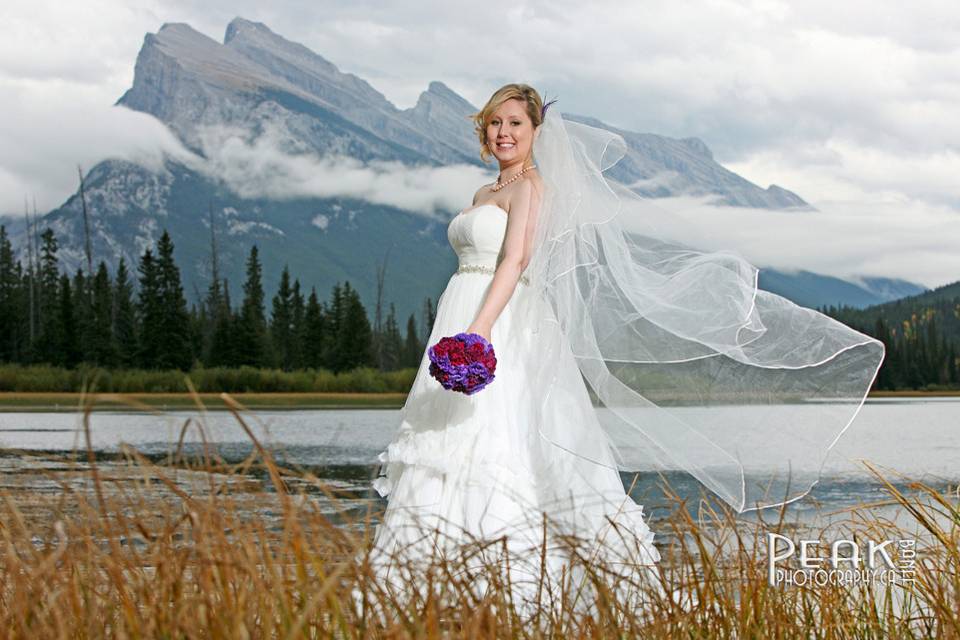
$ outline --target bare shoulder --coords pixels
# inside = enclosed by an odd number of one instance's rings
[[[543,181],[541,177],[533,171],[530,171],[512,188],[509,195],[510,209],[512,210],[516,205],[522,208],[537,207],[542,199],[543,189]]]
[[[530,183],[534,193],[538,196],[542,197],[545,186],[544,180],[537,169],[532,169],[524,176],[528,179],[524,181]]]
[[[478,201],[482,200],[484,195],[492,193],[491,189],[494,183],[490,183],[482,186],[476,191],[473,200],[472,204],[476,205]]]
[[[526,173],[523,180],[521,180],[518,189],[522,193],[524,198],[528,198],[535,203],[542,198],[545,185],[542,177],[537,170],[534,169]]]

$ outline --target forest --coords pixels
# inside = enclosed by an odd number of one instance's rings
[[[860,309],[844,306],[830,306],[817,310],[864,333],[883,340],[886,348],[886,355],[873,388],[880,390],[919,390],[936,391],[960,389],[960,354],[958,348],[960,333],[960,282],[955,282],[923,293]]]
[[[0,226],[0,363],[19,366],[46,365],[69,371],[82,366],[109,370],[190,371],[198,369],[247,367],[285,372],[320,370],[336,374],[367,368],[379,373],[408,370],[407,381],[420,363],[436,315],[432,299],[425,297],[420,321],[411,313],[402,333],[393,302],[384,313],[382,271],[378,271],[377,301],[372,320],[350,282],[337,283],[324,301],[313,287],[307,295],[285,265],[268,309],[257,245],[253,244],[246,259],[241,301],[233,305],[228,279],[218,276],[215,242],[212,246],[213,278],[200,304],[187,305],[170,235],[165,229],[155,247],[144,249],[133,274],[122,257],[112,275],[102,259],[95,270],[88,252],[86,271],[79,266],[72,276],[60,267],[57,238],[51,228],[35,235],[36,246],[26,246],[26,266],[16,255],[5,226]],[[817,310],[884,342],[888,351],[873,388],[877,390],[943,390],[959,388],[957,337],[960,333],[960,282],[921,294],[864,309],[831,306]],[[0,387],[10,387],[0,378]]]
[[[259,367],[292,371],[309,368],[339,373],[367,366],[386,372],[418,366],[436,313],[429,297],[425,299],[420,333],[416,318],[411,314],[402,335],[392,302],[385,316],[377,307],[372,322],[351,282],[337,283],[324,301],[313,287],[307,296],[285,266],[277,289],[267,306],[257,245],[250,248],[240,304],[232,304],[227,278],[213,277],[201,305],[187,305],[170,235],[165,229],[155,247],[143,250],[134,275],[122,256],[112,276],[103,260],[95,270],[78,268],[72,277],[62,270],[58,256],[58,241],[50,228],[40,234],[37,248],[28,248],[26,266],[16,256],[5,226],[0,226],[0,362],[28,365],[40,363],[70,369],[82,364],[111,369],[190,370],[196,367]]]

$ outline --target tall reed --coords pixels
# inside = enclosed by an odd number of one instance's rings
[[[671,508],[655,525],[662,556],[656,581],[637,571],[634,581],[592,560],[576,540],[569,541],[569,561],[585,576],[582,584],[542,584],[540,606],[524,609],[515,601],[510,576],[494,565],[477,567],[476,553],[503,545],[504,540],[475,541],[458,553],[413,566],[408,587],[393,591],[379,576],[368,556],[376,513],[369,501],[303,470],[280,466],[253,432],[243,408],[224,393],[222,397],[253,444],[251,455],[236,464],[223,460],[207,439],[199,456],[185,456],[184,437],[194,428],[204,435],[204,407],[191,385],[199,415],[185,419],[176,449],[162,459],[151,459],[127,446],[119,463],[108,464],[91,449],[90,413],[97,400],[125,401],[138,410],[159,412],[124,396],[89,393],[84,399],[82,417],[86,447],[45,472],[50,490],[17,488],[16,474],[7,473],[0,496],[0,634],[10,638],[123,638],[584,637],[752,637],[931,637],[960,638],[960,501],[956,492],[945,493],[918,482],[903,490],[874,470],[889,496],[885,508],[899,510],[906,520],[878,515],[873,504],[850,510],[831,529],[859,539],[917,538],[916,582],[902,586],[773,586],[767,580],[766,533],[793,534],[787,508],[752,523],[705,499],[692,506],[664,486]],[[588,586],[588,608],[578,606],[575,589]]]

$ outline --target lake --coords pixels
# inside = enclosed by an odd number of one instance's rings
[[[867,399],[856,419],[834,448],[822,478],[809,496],[788,506],[802,520],[806,511],[835,510],[884,497],[881,486],[857,460],[861,458],[911,479],[945,487],[960,480],[960,399],[953,397]],[[376,455],[391,441],[400,419],[396,409],[351,409],[347,410],[259,410],[244,415],[255,435],[285,464],[299,466],[355,492],[361,501],[383,500],[368,487],[377,470]],[[104,411],[91,414],[91,434],[94,449],[108,457],[124,442],[151,456],[160,456],[174,450],[186,419],[199,416],[196,411],[169,411],[161,416],[127,411]],[[63,453],[84,445],[81,417],[78,413],[0,413],[0,448],[7,449],[2,470],[13,471],[17,457],[10,449]],[[233,415],[224,410],[206,413],[206,429],[221,456],[229,462],[241,461],[250,453],[253,445]],[[632,493],[655,521],[666,504],[657,473],[641,473]],[[676,473],[667,476],[675,490],[683,496],[697,497],[700,485],[684,474]],[[184,437],[186,453],[199,453],[203,445],[198,430],[191,425]],[[622,473],[626,486],[633,482],[634,474]],[[779,446],[775,436],[762,446]]]

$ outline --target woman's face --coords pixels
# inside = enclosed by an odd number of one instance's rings
[[[512,98],[505,101],[494,112],[486,128],[488,147],[500,163],[501,167],[508,166],[524,161],[530,157],[533,143],[535,130],[521,99]]]

